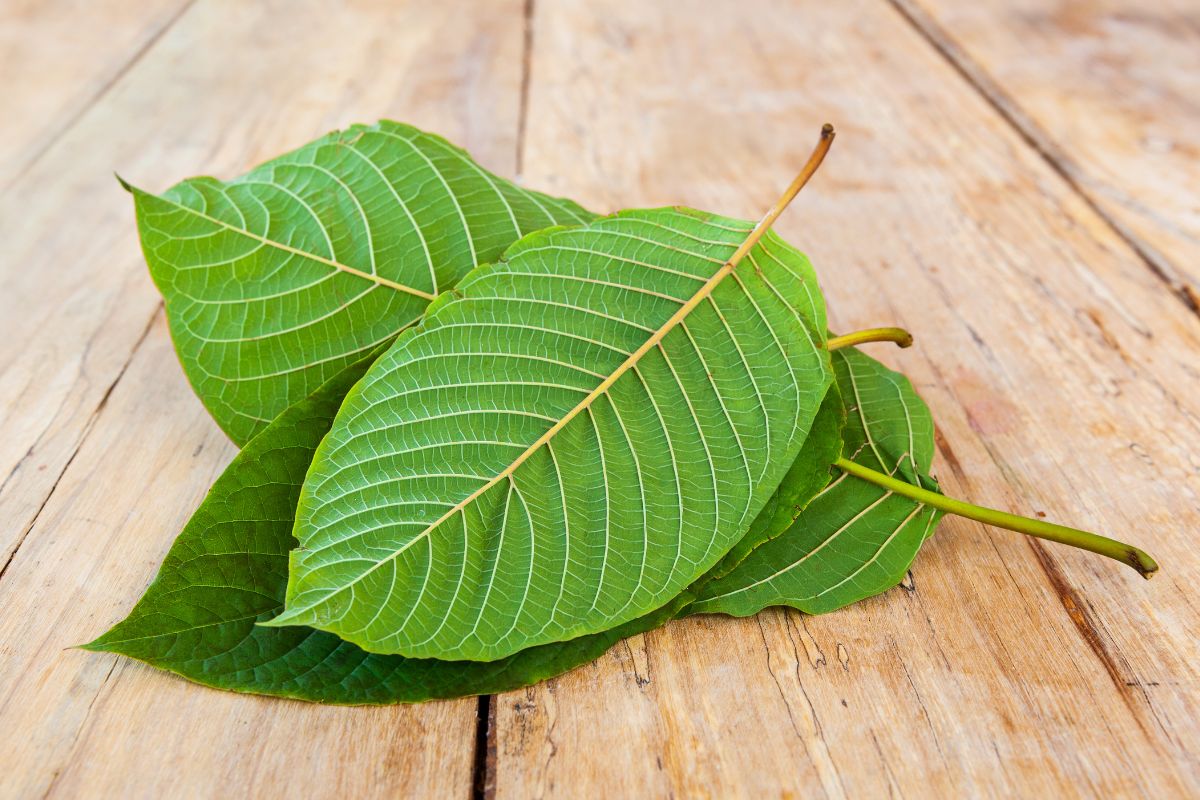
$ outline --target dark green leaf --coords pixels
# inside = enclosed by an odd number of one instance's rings
[[[287,556],[295,541],[291,534],[296,499],[315,448],[328,429],[344,395],[374,359],[374,355],[344,369],[311,396],[290,408],[244,448],[227,468],[171,548],[154,582],[126,619],[84,648],[122,654],[216,688],[339,704],[380,704],[505,691],[542,680],[599,657],[617,640],[663,624],[691,599],[685,594],[659,610],[607,632],[532,649],[495,662],[446,662],[367,653],[329,633],[298,627],[272,628],[255,624],[282,611],[287,578]]]

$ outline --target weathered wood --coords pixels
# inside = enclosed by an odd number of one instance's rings
[[[538,4],[524,164],[530,180],[573,195],[595,209],[680,202],[755,218],[801,164],[822,121],[834,121],[842,133],[825,168],[778,227],[811,254],[822,274],[837,327],[902,324],[917,334],[912,352],[876,351],[911,373],[942,426],[939,471],[948,493],[1126,536],[1160,557],[1165,570],[1152,584],[1093,556],[951,519],[920,556],[907,587],[823,618],[774,611],[749,620],[703,618],[680,622],[616,648],[596,664],[544,685],[495,698],[495,782],[498,796],[704,795],[1190,795],[1200,791],[1200,769],[1192,742],[1200,739],[1195,534],[1200,519],[1200,379],[1194,368],[1200,324],[1102,218],[893,7],[883,3],[636,3],[612,1]]]
[[[21,734],[8,737],[0,755],[7,797],[233,796],[463,796],[470,790],[475,701],[369,709],[340,708],[243,696],[201,688],[120,657],[67,649],[93,637],[124,614],[156,570],[166,548],[234,450],[197,403],[178,369],[161,313],[0,585],[0,638],[6,650],[0,670],[0,725]]]
[[[189,513],[233,452],[192,395],[176,363],[138,250],[128,201],[110,179],[112,168],[153,189],[200,170],[227,176],[338,125],[388,114],[447,134],[501,173],[513,174],[522,126],[529,183],[576,197],[595,209],[682,202],[752,218],[775,197],[827,118],[842,132],[826,167],[779,226],[820,268],[838,327],[901,323],[918,334],[911,352],[873,351],[912,374],[942,425],[940,474],[949,493],[1116,533],[1147,547],[1165,565],[1151,585],[1108,562],[960,521],[946,522],[901,590],[823,618],[770,610],[753,620],[692,619],[619,645],[597,663],[539,687],[494,698],[489,770],[479,785],[505,796],[1020,794],[1187,796],[1200,792],[1200,679],[1194,533],[1200,520],[1200,378],[1194,368],[1200,325],[1126,242],[1137,221],[1106,201],[1133,196],[1171,223],[1137,229],[1134,244],[1155,248],[1182,271],[1168,232],[1191,224],[1177,213],[1189,166],[1148,186],[1117,182],[1128,143],[1099,136],[1072,152],[1074,189],[1013,128],[984,81],[962,76],[905,16],[884,3],[643,3],[617,0],[540,3],[527,32],[520,0],[489,4],[252,4],[200,0],[169,26],[171,4],[110,8],[122,31],[89,31],[88,46],[45,51],[73,67],[46,72],[38,90],[61,99],[21,122],[41,149],[8,143],[16,176],[0,201],[0,566],[0,730],[0,794],[18,796],[467,794],[472,786],[475,702],[378,709],[327,708],[213,692],[115,657],[64,649],[101,631],[131,606]],[[978,57],[993,86],[1009,87],[1011,41]],[[34,69],[42,56],[10,45],[0,45],[0,64]],[[521,120],[525,33],[532,33],[528,120]],[[17,8],[47,30],[84,31],[79,21],[42,16]],[[1162,70],[1192,57],[1164,46]],[[1170,126],[1179,110],[1157,110]]]
[[[1200,308],[1200,116],[1200,25],[1193,0],[1096,0],[1048,4],[1042,0],[989,0],[967,3],[950,0],[893,0],[970,79],[1121,231],[1185,301]]]
[[[111,168],[155,190],[197,171],[229,176],[339,125],[390,115],[442,133],[468,146],[486,165],[508,174],[514,172],[524,36],[521,4],[430,4],[354,3],[333,13],[324,3],[250,4],[201,0],[184,14],[19,178],[0,208],[0,409],[1,474],[0,527],[0,564],[0,728],[8,732],[0,757],[0,794],[8,796],[465,796],[472,783],[476,700],[374,709],[342,709],[232,695],[203,689],[119,658],[65,649],[100,633],[129,610],[154,573],[167,547],[233,451],[188,388],[169,344],[157,297],[138,250],[130,203],[111,178]]]
[[[0,6],[0,101],[0,192],[9,187],[11,180],[41,155],[144,53],[190,4],[191,0],[107,0],[97,3],[81,3],[76,0],[11,0]]]
[[[200,170],[227,176],[339,126],[390,113],[445,134],[473,150],[483,163],[511,173],[514,167],[523,36],[520,2],[512,1],[465,18],[452,3],[430,8],[367,2],[330,15],[316,4],[289,7],[221,2],[196,4],[100,101],[0,197],[0,514],[0,565],[12,553],[94,418],[94,412],[121,372],[159,303],[139,252],[130,203],[111,176],[114,168],[139,185],[159,189]],[[446,49],[449,40],[458,41],[452,57]]]

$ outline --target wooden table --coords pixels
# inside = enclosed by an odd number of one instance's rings
[[[234,0],[2,0],[0,19],[0,794],[6,797],[353,796],[727,796],[1200,795],[1200,4],[1130,0],[856,0],[852,2],[575,0],[476,2],[238,2]],[[337,126],[388,116],[437,131],[464,145],[492,169],[599,209],[678,203],[755,217],[791,177],[826,119],[841,131],[827,166],[778,226],[817,263],[838,329],[898,323],[917,335],[912,351],[872,350],[911,375],[940,421],[938,473],[948,493],[1113,533],[1146,547],[1164,566],[1151,584],[1100,558],[959,520],[947,520],[897,591],[824,617],[772,610],[750,619],[692,618],[619,645],[597,662],[546,684],[490,698],[371,709],[324,707],[210,691],[120,658],[66,649],[103,631],[132,606],[187,516],[234,452],[187,387],[138,249],[131,204],[110,171],[155,189],[197,172],[228,177]]]

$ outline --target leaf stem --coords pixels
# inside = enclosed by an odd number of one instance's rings
[[[893,342],[901,348],[909,348],[913,343],[913,337],[908,331],[897,327],[882,327],[861,330],[847,334],[831,337],[827,342],[827,349],[831,351],[860,344],[874,342]]]
[[[741,260],[758,242],[817,171],[827,154],[836,134],[832,125],[826,122],[822,127],[818,142],[801,171],[784,192],[760,220],[726,263],[736,266]]]
[[[1133,546],[1096,534],[1064,526],[1019,516],[997,510],[984,508],[917,487],[840,457],[833,465],[845,472],[921,503],[927,504],[948,513],[1047,540],[1061,543],[1099,554],[1127,564],[1148,580],[1158,569],[1158,565],[1147,553]]]

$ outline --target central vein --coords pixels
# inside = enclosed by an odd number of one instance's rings
[[[540,448],[548,442],[578,415],[590,407],[596,399],[603,395],[648,352],[660,344],[663,338],[711,294],[758,242],[816,171],[832,143],[834,132],[832,126],[826,125],[822,130],[819,142],[802,171],[783,194],[757,224],[726,262],[667,320],[621,364],[572,409],[546,431],[503,470],[450,509],[394,554],[393,558],[459,512],[494,486],[507,479]]]

